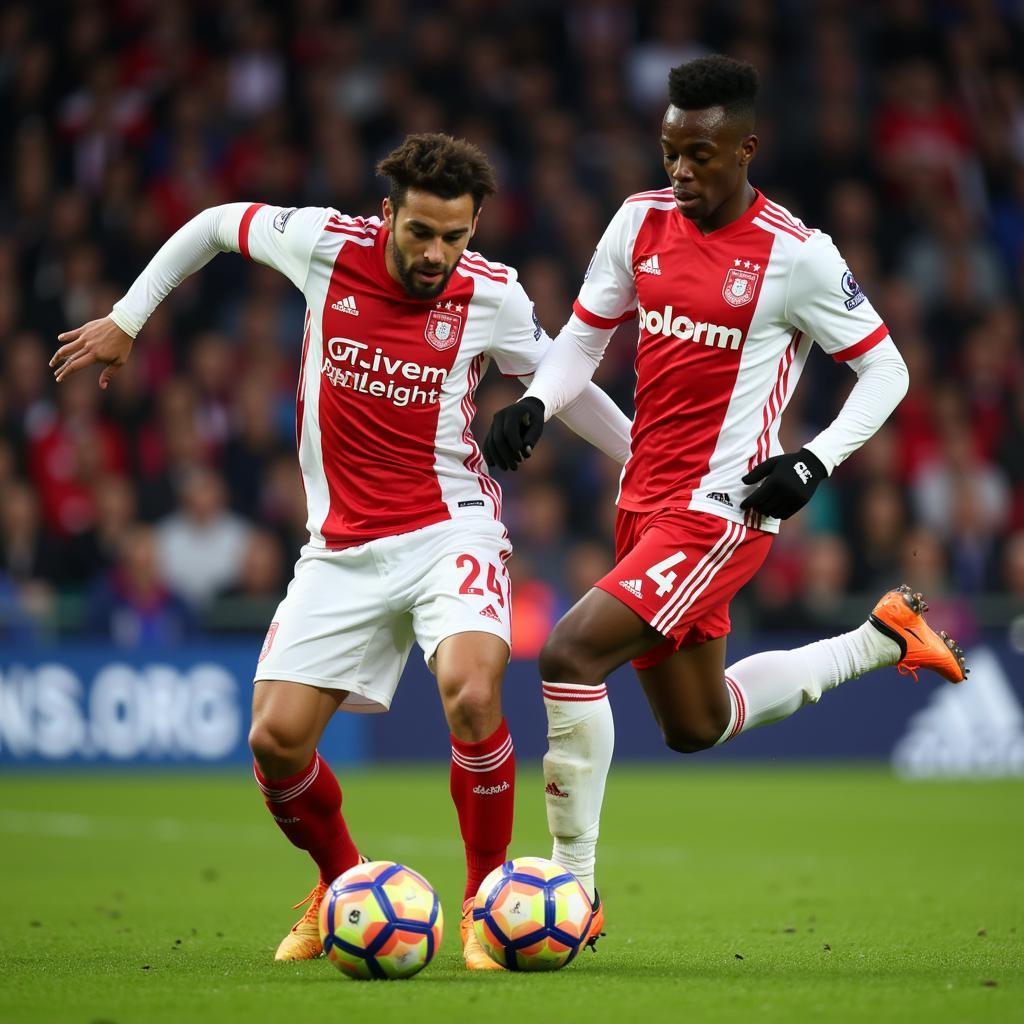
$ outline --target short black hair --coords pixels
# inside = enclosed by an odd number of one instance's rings
[[[421,190],[446,199],[453,199],[471,193],[476,214],[485,198],[495,193],[497,188],[494,170],[484,152],[472,143],[441,133],[420,133],[407,136],[403,143],[379,162],[376,169],[378,174],[389,179],[391,204],[396,209],[401,206],[409,189]]]
[[[721,55],[712,55],[689,61],[671,69],[668,76],[669,100],[672,105],[683,110],[694,110],[722,106],[730,119],[741,119],[753,126],[755,111],[755,103],[759,85],[758,73],[752,65]]]

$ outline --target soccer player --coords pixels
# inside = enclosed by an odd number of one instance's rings
[[[965,676],[964,660],[955,642],[926,625],[922,597],[904,586],[885,594],[860,629],[797,649],[756,654],[726,668],[729,601],[762,565],[780,523],[808,503],[820,482],[877,430],[906,393],[907,370],[885,327],[828,236],[809,227],[750,185],[747,174],[759,142],[753,131],[757,75],[751,66],[714,55],[673,68],[660,140],[669,187],[629,196],[611,222],[598,246],[568,323],[544,358],[524,398],[496,414],[484,446],[487,461],[513,470],[538,441],[546,418],[566,407],[590,379],[616,326],[636,316],[639,322],[632,449],[621,480],[616,527],[616,566],[559,621],[539,655],[550,742],[544,762],[547,810],[556,861],[577,873],[595,901],[594,938],[604,922],[594,877],[600,810],[613,747],[613,720],[603,681],[611,671],[631,660],[668,747],[690,753],[731,740],[746,730],[785,718],[839,684],[877,667],[896,664],[902,674],[926,667],[955,683]],[[835,421],[797,452],[782,453],[778,440],[780,419],[814,342],[857,374],[857,381]]]
[[[307,298],[296,408],[298,450],[308,507],[309,538],[258,656],[250,738],[257,783],[277,824],[292,843],[310,854],[320,872],[306,912],[277,948],[277,960],[308,959],[322,953],[316,915],[328,883],[361,859],[341,813],[341,788],[315,747],[335,711],[387,711],[414,639],[435,674],[451,734],[451,791],[466,849],[467,877],[462,923],[465,962],[472,969],[497,969],[475,938],[470,918],[472,898],[484,876],[504,860],[512,829],[515,765],[512,740],[501,712],[500,687],[510,650],[508,536],[500,520],[501,490],[488,474],[470,428],[476,387],[492,357],[504,375],[529,376],[550,344],[513,269],[467,250],[484,199],[495,191],[494,173],[480,149],[440,133],[410,136],[377,167],[392,185],[380,218],[351,217],[323,208],[286,209],[240,202],[205,210],[171,237],[108,316],[63,334],[53,359],[57,380],[97,362],[104,364],[99,386],[106,387],[156,306],[175,286],[221,251],[233,251],[283,272]],[[593,386],[562,416],[571,427],[621,463],[628,456],[629,422],[604,393]]]

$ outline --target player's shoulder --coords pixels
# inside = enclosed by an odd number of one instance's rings
[[[649,190],[633,194],[627,197],[622,204],[621,211],[632,213],[653,208],[665,208],[673,211],[676,207],[671,187],[666,187],[661,189]]]
[[[831,239],[817,228],[811,227],[784,206],[761,194],[757,202],[758,207],[752,219],[753,225],[773,235],[788,249],[793,250],[794,255],[805,246],[810,251],[818,249],[823,243],[831,245]]]
[[[629,244],[639,233],[645,224],[651,223],[651,218],[671,217],[676,213],[677,207],[670,186],[662,189],[650,190],[629,195],[622,203],[609,225],[608,237]]]
[[[365,240],[372,240],[376,238],[382,226],[382,219],[376,216],[370,217],[354,216],[342,213],[332,208],[323,208],[322,212],[324,219],[323,230],[325,234]]]
[[[517,281],[517,274],[514,268],[502,263],[488,260],[478,252],[466,249],[456,266],[456,271],[461,275],[472,279],[476,282],[477,293],[482,295],[493,294],[500,299],[503,298],[508,287]]]

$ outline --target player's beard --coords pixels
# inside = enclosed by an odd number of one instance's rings
[[[401,284],[414,297],[424,299],[435,298],[443,292],[455,267],[441,267],[441,277],[436,284],[426,287],[418,283],[413,275],[416,267],[412,266],[398,245],[392,233],[388,243],[391,247],[391,253]],[[424,269],[429,266],[432,270],[436,268],[427,264],[421,264]]]

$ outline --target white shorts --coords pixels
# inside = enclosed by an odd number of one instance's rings
[[[356,712],[379,712],[388,710],[415,639],[429,664],[442,640],[459,632],[482,631],[501,637],[510,648],[510,583],[505,563],[512,550],[505,527],[498,521],[476,517],[445,521],[417,530],[337,551],[304,546],[292,580],[270,626],[260,656],[254,680],[280,680],[349,691],[341,708]]]

